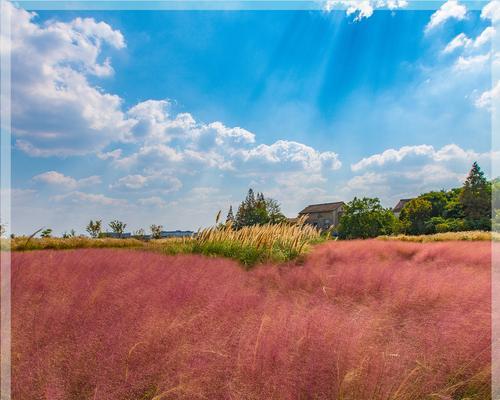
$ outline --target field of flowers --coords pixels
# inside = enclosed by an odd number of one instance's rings
[[[262,265],[247,272],[232,260],[194,255],[171,256],[139,250],[109,249],[50,250],[12,253],[13,338],[12,361],[13,399],[81,400],[126,399],[326,399],[353,400],[490,399],[490,264],[491,242],[412,243],[397,241],[364,241],[328,242],[318,246],[298,264]]]

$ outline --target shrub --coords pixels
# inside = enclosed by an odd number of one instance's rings
[[[359,199],[355,197],[352,201],[344,205],[344,209],[338,229],[339,236],[344,239],[369,238],[387,234],[392,234],[396,227],[396,219],[391,211],[382,207],[378,198],[366,198]]]
[[[87,225],[86,230],[92,238],[96,238],[100,237],[102,226],[102,222],[103,221],[99,220],[94,221],[90,220],[89,224]]]
[[[160,239],[161,237],[161,231],[163,230],[163,226],[162,225],[158,225],[152,224],[150,227],[152,239]]]

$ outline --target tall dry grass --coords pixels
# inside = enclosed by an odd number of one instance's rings
[[[10,247],[12,251],[42,250],[46,249],[61,250],[84,248],[138,248],[144,246],[144,242],[133,238],[127,239],[101,238],[76,237],[66,238],[53,237],[49,238],[32,238],[25,236],[20,236],[10,240]],[[9,244],[8,239],[2,239],[2,248],[7,248]]]
[[[12,254],[12,382],[14,399],[92,400],[241,399],[312,399],[357,400],[490,399],[491,311],[491,244],[486,242],[405,243],[398,241],[332,241],[316,247],[301,266],[263,265],[248,272],[236,267],[235,261],[191,255],[166,256],[142,251],[84,249],[73,251],[17,252]]]
[[[302,218],[298,223],[293,225],[286,223],[273,225],[269,224],[247,227],[237,230],[230,225],[212,227],[199,230],[193,237],[160,239],[145,241],[134,239],[117,239],[109,238],[95,239],[84,237],[60,238],[46,238],[16,237],[10,241],[11,251],[42,250],[47,249],[62,250],[84,248],[131,248],[158,251],[171,255],[187,253],[196,253],[211,256],[222,256],[232,258],[237,260],[246,266],[250,266],[267,261],[280,262],[288,261],[306,253],[309,249],[310,245],[321,241],[321,236],[318,230],[309,225],[305,224]],[[2,239],[2,249],[8,248],[9,243],[8,239]]]
[[[286,223],[272,225],[268,224],[244,227],[238,230],[234,229],[230,224],[223,227],[214,227],[201,230],[193,240],[195,242],[194,249],[198,253],[228,256],[232,254],[240,254],[237,259],[245,265],[252,265],[258,262],[270,261],[275,262],[282,262],[294,259],[298,256],[306,253],[309,249],[310,244],[317,243],[321,240],[320,232],[312,226],[305,224],[305,220],[301,219],[298,224],[293,225]]]

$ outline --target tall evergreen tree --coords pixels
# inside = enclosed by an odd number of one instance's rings
[[[487,224],[487,220],[490,220],[491,216],[491,186],[486,179],[477,162],[474,162],[468,176],[465,181],[459,196],[460,203],[462,204],[464,211],[465,218],[472,223],[479,223],[482,225]]]
[[[234,225],[235,223],[235,218],[233,212],[232,206],[231,204],[226,218],[226,219],[225,223],[228,224],[230,223]]]
[[[254,193],[253,189],[250,188],[245,199],[238,208],[235,219],[235,226],[239,228],[247,226],[270,223],[276,223],[280,222],[285,218],[281,213],[279,204],[275,201],[271,199],[266,199],[263,193]]]

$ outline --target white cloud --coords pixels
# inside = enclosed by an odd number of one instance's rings
[[[450,53],[457,49],[461,47],[468,47],[474,42],[463,33],[461,33],[455,37],[452,41],[450,41],[443,51],[445,53]]]
[[[122,153],[122,149],[117,149],[107,152],[97,152],[96,154],[99,159],[103,160],[114,159],[118,159],[121,157]]]
[[[125,176],[117,180],[114,184],[110,185],[110,189],[116,189],[139,190],[143,191],[147,189],[156,190],[166,193],[178,191],[182,187],[182,183],[178,178],[161,173],[154,173],[156,174],[149,175],[133,174]]]
[[[61,202],[87,205],[94,204],[105,206],[123,206],[127,205],[127,201],[123,199],[118,199],[109,197],[102,194],[95,194],[87,193],[79,191],[73,191],[66,194],[53,196],[52,199],[57,202]]]
[[[73,155],[83,154],[99,150],[111,142],[126,139],[130,126],[121,109],[122,99],[118,96],[106,93],[88,82],[87,76],[103,77],[113,73],[109,59],[101,60],[103,47],[108,46],[120,49],[126,45],[121,33],[102,22],[97,22],[90,18],[77,18],[69,22],[48,21],[43,25],[34,22],[36,15],[14,7],[7,3],[12,9],[13,28],[11,37],[12,49],[11,53],[12,65],[16,66],[12,71],[12,127],[17,147],[32,156]]]
[[[481,14],[481,18],[490,20],[494,23],[500,21],[500,1],[496,0],[493,0],[486,4],[483,8]]]
[[[491,59],[491,55],[488,51],[488,53],[471,56],[460,56],[456,62],[454,68],[459,72],[468,72],[473,71],[482,70],[483,68],[488,66]]]
[[[495,29],[492,27],[487,27],[473,40],[463,33],[461,33],[455,37],[452,41],[450,41],[443,51],[443,53],[447,54],[451,53],[460,48],[468,50],[480,49],[481,48],[492,40],[496,33]],[[489,54],[476,55],[474,59],[482,59],[479,57],[484,57]],[[465,61],[470,61],[471,57],[467,57]],[[465,57],[461,57],[462,59]]]
[[[466,18],[467,9],[464,5],[460,4],[455,0],[448,0],[434,13],[432,15],[430,20],[425,29],[426,33],[441,25],[449,19],[453,19],[462,20]]]
[[[368,167],[377,166],[382,166],[389,162],[400,162],[405,158],[411,155],[416,155],[416,156],[433,154],[434,150],[433,146],[427,145],[420,145],[416,146],[404,146],[398,150],[394,149],[389,149],[379,154],[375,154],[363,159],[356,163],[351,165],[351,171],[358,171],[364,169]]]
[[[164,200],[161,198],[157,196],[150,196],[152,197],[138,199],[138,204],[142,206],[149,207],[153,207],[162,208],[166,207],[168,203]]]
[[[476,99],[475,103],[476,107],[481,108],[485,108],[491,111],[496,103],[497,104],[500,97],[500,81],[497,81],[493,88],[484,92]]]
[[[280,140],[270,145],[262,144],[249,150],[240,152],[239,155],[245,163],[251,162],[256,163],[264,167],[279,164],[280,166],[284,164],[288,165],[287,170],[301,170],[313,172],[314,171],[319,172],[324,169],[329,170],[336,170],[341,167],[341,163],[337,154],[333,152],[321,152],[316,150],[309,146],[293,141]]]
[[[488,176],[491,172],[492,161],[500,159],[500,152],[494,152],[490,151],[482,153],[472,150],[465,150],[456,144],[450,144],[437,149],[430,145],[406,146],[399,149],[390,149],[363,159],[351,166],[352,171],[359,173],[352,177],[344,184],[340,185],[340,194],[347,198],[358,196],[380,197],[387,206],[394,206],[398,199],[416,196],[427,191],[445,189],[461,186],[473,162],[477,161]]]
[[[67,189],[71,189],[99,184],[101,183],[101,178],[98,176],[91,176],[86,178],[78,179],[65,175],[56,171],[47,171],[47,172],[37,175],[32,178],[34,181],[41,182],[46,184],[51,185],[62,187]]]
[[[327,11],[331,11],[337,7],[341,7],[346,9],[346,13],[348,16],[356,14],[354,21],[359,21],[364,18],[368,18],[372,16],[375,9],[380,8],[386,8],[393,10],[406,7],[409,3],[405,0],[327,0],[324,5],[324,9]]]
[[[351,170],[355,172],[375,168],[382,169],[382,167],[399,169],[403,167],[410,168],[410,171],[422,171],[423,167],[429,168],[433,165],[451,166],[458,169],[463,172],[474,161],[484,162],[488,165],[492,158],[498,156],[491,152],[480,153],[473,150],[465,150],[455,144],[448,144],[439,149],[435,149],[432,145],[403,146],[399,149],[388,149],[381,153],[372,155],[363,159],[356,163],[351,165]]]
[[[479,36],[475,39],[473,43],[473,47],[478,48],[479,48],[488,43],[495,37],[496,32],[495,28],[490,26],[484,29]]]

